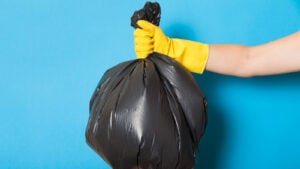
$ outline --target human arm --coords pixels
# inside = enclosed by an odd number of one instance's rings
[[[300,71],[300,31],[290,35],[261,45],[255,46],[229,45],[209,45],[209,54],[207,63],[206,70],[222,74],[244,77],[258,76],[278,74]]]
[[[233,45],[216,45],[214,44],[208,45],[198,42],[189,41],[181,39],[175,39],[165,36],[161,29],[144,21],[139,22],[142,28],[135,31],[135,47],[138,57],[142,58],[153,52],[158,52],[169,56],[175,59],[192,72],[202,73],[205,67],[206,70],[222,74],[235,76],[246,77],[266,75],[277,74],[300,71],[300,32],[291,35],[262,45],[250,47],[251,46]],[[190,63],[194,63],[192,66],[186,63],[186,59]]]

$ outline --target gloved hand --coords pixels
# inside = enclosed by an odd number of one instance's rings
[[[135,29],[134,35],[135,47],[137,58],[143,58],[147,57],[151,53],[155,52],[163,54],[173,58],[180,63],[190,71],[197,73],[203,73],[205,68],[208,57],[209,46],[206,44],[190,41],[188,40],[171,38],[167,37],[159,27],[147,21],[139,20],[137,23],[140,28]]]

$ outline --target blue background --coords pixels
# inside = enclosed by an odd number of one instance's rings
[[[135,58],[133,42],[133,30],[130,26],[130,18],[133,12],[143,6],[145,1],[108,0],[104,1],[88,0],[0,0],[0,88],[1,92],[0,103],[1,114],[0,123],[0,167],[10,169],[54,169],[94,168],[109,169],[108,165],[85,143],[84,133],[88,118],[88,103],[94,89],[105,70],[121,62]],[[300,73],[294,73],[273,76],[249,78],[241,78],[226,76],[206,72],[201,76],[196,74],[195,77],[206,94],[209,102],[209,123],[206,134],[201,142],[196,169],[299,169],[300,139],[300,106]],[[258,45],[298,31],[300,27],[300,0],[207,0],[173,1],[161,0],[162,14],[161,26],[167,35],[209,43],[234,43],[248,45]]]

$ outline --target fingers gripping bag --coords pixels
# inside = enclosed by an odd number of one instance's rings
[[[194,167],[198,144],[205,131],[207,120],[207,103],[204,95],[196,82],[190,72],[170,57],[157,53],[153,53],[144,59],[137,59],[121,63],[113,67],[106,71],[97,86],[90,101],[90,114],[88,123],[86,129],[86,140],[89,146],[96,152],[114,169],[191,169]],[[147,2],[142,10],[136,11],[132,17],[132,26],[136,27],[136,21],[141,19],[149,20],[158,25],[160,17],[160,8],[158,3],[153,3]]]

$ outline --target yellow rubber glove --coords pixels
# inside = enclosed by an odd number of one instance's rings
[[[137,58],[145,58],[150,54],[154,52],[160,53],[168,56],[173,58],[180,63],[190,71],[201,74],[204,71],[208,58],[209,47],[208,44],[190,41],[188,40],[171,38],[167,37],[159,27],[149,22],[142,20],[136,22],[140,28],[137,28],[134,33],[135,49]]]

